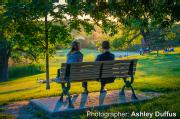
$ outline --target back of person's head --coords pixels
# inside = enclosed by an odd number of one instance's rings
[[[102,44],[102,49],[107,49],[107,51],[110,47],[110,45],[109,41],[103,41]]]
[[[71,45],[71,51],[69,52],[79,51],[80,49],[80,43],[77,41],[73,41]]]

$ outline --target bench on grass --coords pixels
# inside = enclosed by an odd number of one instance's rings
[[[133,88],[131,84],[133,83],[134,79],[135,70],[136,70],[137,59],[132,59],[128,60],[124,60],[106,61],[88,62],[71,63],[71,64],[64,63],[61,65],[61,69],[58,70],[58,76],[59,74],[61,78],[59,82],[57,83],[61,83],[62,89],[62,91],[59,102],[63,102],[63,96],[66,95],[68,96],[69,106],[69,107],[73,108],[73,106],[70,95],[69,91],[71,86],[71,82],[81,82],[96,81],[100,81],[100,79],[105,78],[122,78],[125,84],[122,88],[120,94],[121,96],[125,96],[125,95],[124,91],[125,87],[131,88],[132,92],[132,97],[133,99],[137,99]],[[127,79],[130,78],[130,80]]]

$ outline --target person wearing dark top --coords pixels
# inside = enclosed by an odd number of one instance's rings
[[[102,44],[102,54],[99,54],[96,59],[96,61],[110,61],[115,60],[115,55],[113,54],[109,51],[110,47],[110,45],[109,41],[103,41]],[[102,93],[106,92],[106,89],[104,89],[105,85],[108,83],[114,82],[114,78],[102,78],[101,80],[100,78],[101,84],[101,88],[100,92]]]
[[[102,53],[98,55],[95,61],[110,61],[115,59],[115,55],[113,54],[109,51],[110,47],[109,41],[103,41],[102,44]],[[102,93],[106,92],[106,89],[104,89],[105,85],[105,84],[114,82],[114,79],[116,78],[102,78],[104,79],[100,79],[101,83],[101,88],[100,92]],[[83,82],[83,86],[85,89],[86,95],[88,93],[87,88],[87,82]]]

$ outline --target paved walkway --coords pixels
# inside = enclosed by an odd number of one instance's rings
[[[115,90],[113,91],[109,91],[106,93],[93,92],[88,94],[89,95],[83,94],[75,95],[71,97],[73,104],[74,108],[69,108],[68,105],[68,101],[67,97],[64,97],[64,102],[59,102],[59,97],[50,97],[48,98],[34,99],[30,102],[38,108],[45,111],[51,115],[62,114],[68,112],[70,112],[84,110],[91,108],[101,108],[111,106],[117,104],[128,103],[133,102],[142,101],[154,98],[155,97],[160,95],[156,93],[140,93],[136,95],[139,98],[137,99],[132,99],[131,96],[132,95],[131,91],[126,91],[125,94],[127,96],[120,96],[119,94],[119,90]]]

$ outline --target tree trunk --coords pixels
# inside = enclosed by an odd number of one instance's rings
[[[159,56],[159,48],[157,47],[156,46],[157,56]]]
[[[146,48],[148,46],[149,48],[148,36],[148,32],[145,32],[144,28],[143,27],[140,31],[142,36],[143,36],[143,37],[145,44]]]
[[[49,76],[49,52],[48,39],[48,25],[47,16],[48,14],[47,9],[46,7],[45,16],[45,36],[46,50],[46,55],[45,53],[46,57],[46,89],[50,89]],[[47,6],[47,3],[46,4]]]
[[[8,79],[8,66],[9,54],[9,50],[5,48],[1,48],[0,51],[0,82],[5,81],[9,80]]]
[[[157,50],[157,56],[159,56],[159,50]]]

